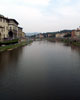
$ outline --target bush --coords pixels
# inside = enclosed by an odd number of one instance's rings
[[[18,43],[18,39],[14,39],[12,40],[8,40],[1,42],[0,41],[0,45],[6,45]]]

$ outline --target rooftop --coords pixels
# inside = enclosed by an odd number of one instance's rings
[[[15,19],[4,17],[4,16],[0,14],[0,18],[3,18],[9,21],[13,21],[17,24],[19,24]]]
[[[22,27],[18,27],[20,29],[24,29]]]
[[[9,21],[13,21],[17,24],[20,24],[14,19],[9,19]]]

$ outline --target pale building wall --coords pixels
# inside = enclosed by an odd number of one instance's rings
[[[26,33],[22,32],[22,37],[25,38],[25,34]]]
[[[7,19],[3,18],[0,18],[0,27],[4,27],[0,29],[1,35],[2,40],[3,38],[7,38],[8,36],[8,23]]]
[[[18,25],[13,21],[9,21],[9,31],[11,27],[12,30],[14,30],[18,31]]]
[[[0,27],[0,42],[2,40],[4,36],[3,35],[3,28]]]
[[[65,34],[66,33],[61,33],[63,34],[56,34],[56,38],[63,38]]]
[[[21,30],[24,30],[20,27],[18,27],[18,37],[21,38],[22,38],[22,35],[23,31]]]
[[[18,38],[18,24],[13,20],[9,20],[9,31],[12,31],[13,33],[13,38]]]
[[[60,36],[60,34],[56,34],[56,38],[59,38]]]
[[[80,31],[75,31],[75,36],[80,38]]]
[[[11,38],[15,39],[13,38],[20,38],[24,37],[24,32],[23,34],[22,28],[18,28],[18,22],[14,19],[9,19],[1,15],[0,16],[0,40],[4,40],[2,39],[7,38],[13,39]],[[10,34],[14,34],[11,36],[10,35]],[[13,33],[11,33],[11,32],[12,32]]]

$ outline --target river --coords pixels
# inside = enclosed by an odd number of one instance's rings
[[[62,43],[53,42],[53,43],[46,41],[34,41],[33,43],[27,46],[15,49],[16,50],[9,51],[2,53],[0,53],[0,100],[80,100],[80,48],[79,48],[72,46],[67,46]]]

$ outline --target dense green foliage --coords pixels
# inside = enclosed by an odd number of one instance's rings
[[[24,46],[29,44],[33,42],[34,41],[26,41],[28,42],[23,42],[15,44],[14,44],[3,46],[0,47],[0,52],[2,52],[8,50],[12,50],[16,48]]]
[[[18,43],[18,39],[14,39],[12,40],[7,40],[0,42],[0,45],[6,45]]]
[[[53,38],[47,38],[48,41],[54,42],[59,41],[60,42],[64,42],[66,44],[72,45],[80,47],[80,41],[72,40],[68,38],[59,39]]]

